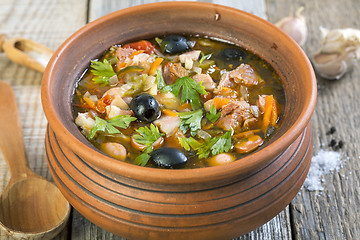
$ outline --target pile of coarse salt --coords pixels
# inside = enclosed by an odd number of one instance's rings
[[[340,169],[341,165],[341,154],[338,152],[321,149],[316,155],[312,157],[311,165],[309,171],[308,175],[305,181],[303,186],[308,190],[311,191],[320,190],[320,191],[324,189],[322,185],[323,179],[323,175],[327,174],[334,170],[338,171]]]

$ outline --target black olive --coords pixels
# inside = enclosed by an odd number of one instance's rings
[[[165,43],[164,52],[167,53],[171,54],[180,53],[185,51],[189,49],[188,41],[184,36],[176,35],[171,35],[164,38],[163,41]]]
[[[184,166],[187,161],[187,158],[183,152],[174,148],[160,148],[150,153],[151,158],[150,159],[157,165],[164,168],[180,168]]]
[[[157,119],[160,115],[159,104],[155,98],[151,95],[146,93],[142,93],[137,95],[131,100],[130,105],[131,110],[134,112],[136,118],[142,121],[151,122]]]
[[[242,61],[247,55],[246,51],[239,48],[232,47],[234,48],[228,48],[224,49],[219,52],[214,56],[215,60],[219,66],[219,67],[224,68],[231,69],[235,68],[240,65]],[[228,66],[231,65],[231,67]]]
[[[227,60],[240,60],[245,57],[246,53],[245,51],[239,48],[225,48],[227,49],[223,49],[221,52],[222,57]]]

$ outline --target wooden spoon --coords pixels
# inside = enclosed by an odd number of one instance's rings
[[[44,72],[45,68],[51,57],[53,55],[53,51],[45,46],[42,45],[31,40],[19,37],[18,38],[8,39],[6,35],[0,34],[0,52],[4,51],[9,59],[14,62],[29,68],[36,70],[40,72]]]
[[[55,185],[30,170],[26,157],[21,124],[19,116],[14,93],[10,85],[0,81],[0,147],[9,169],[11,176],[10,180],[0,197],[0,227],[13,237],[19,239],[50,239],[56,236],[65,226],[70,214],[70,205]]]

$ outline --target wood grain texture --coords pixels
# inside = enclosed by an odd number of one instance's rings
[[[53,1],[41,0],[16,0],[10,1],[4,0],[0,0],[0,33],[5,34],[10,38],[19,37],[24,37],[40,43],[54,50],[68,37],[75,31],[86,23],[87,4],[86,0],[73,1],[69,0],[57,0]],[[17,100],[24,137],[24,141],[26,152],[30,167],[33,171],[51,181],[51,177],[46,160],[44,142],[47,122],[42,109],[40,97],[40,88],[42,77],[41,73],[26,68],[11,62],[4,53],[0,53],[0,81],[4,81],[9,83],[13,86]],[[0,190],[3,190],[9,179],[9,173],[2,154],[0,152]],[[68,235],[65,229],[57,239],[66,239]],[[8,237],[1,231],[0,239],[8,239]]]
[[[346,75],[340,81],[327,81],[318,76],[318,96],[317,105],[312,120],[314,135],[314,151],[315,155],[320,149],[329,149],[328,145],[331,139],[344,141],[345,145],[340,151],[343,155],[343,169],[324,176],[324,192],[310,192],[304,189],[299,193],[290,206],[293,217],[293,232],[296,239],[360,239],[360,201],[359,196],[360,174],[359,170],[360,156],[359,148],[360,136],[359,128],[360,124],[360,94],[360,70],[357,66],[354,71]],[[339,0],[311,1],[300,0],[290,1],[267,0],[269,21],[275,22],[294,11],[301,6],[305,6],[304,15],[306,16],[309,33],[307,42],[304,49],[308,56],[312,56],[317,50],[321,44],[320,26],[331,29],[352,27],[353,28],[360,28],[360,1]],[[332,125],[336,127],[336,131],[333,135],[326,134]]]

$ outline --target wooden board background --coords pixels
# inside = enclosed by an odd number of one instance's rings
[[[360,159],[359,145],[360,139],[360,69],[356,68],[341,80],[331,82],[318,77],[318,101],[312,120],[314,135],[314,152],[317,153],[321,148],[325,149],[332,138],[346,142],[341,151],[343,155],[343,166],[340,170],[324,176],[324,192],[312,192],[302,189],[289,206],[276,217],[261,227],[237,239],[360,239],[360,201],[359,197],[360,181],[359,165]],[[55,49],[68,37],[86,23],[113,11],[131,6],[158,1],[144,0],[104,0],[50,0],[0,0],[0,33],[4,33],[11,37],[26,37]],[[312,1],[298,0],[257,0],[253,1],[241,0],[207,0],[205,1],[230,6],[253,13],[274,23],[283,17],[292,13],[301,6],[305,7],[304,14],[307,19],[309,34],[304,50],[310,56],[320,47],[320,26],[328,28],[343,28],[347,27],[360,28],[360,0],[316,0]],[[41,107],[40,88],[42,74],[10,62],[3,53],[0,53],[0,79],[13,85],[17,99],[23,128],[25,145],[30,166],[35,172],[51,180],[45,156],[44,143],[45,130],[47,122]],[[84,218],[75,209],[67,230],[57,239],[123,239],[101,229]],[[0,152],[0,190],[4,188],[10,177],[3,157]],[[332,136],[325,134],[331,126],[335,126],[337,130]],[[8,239],[1,231],[0,239]]]

